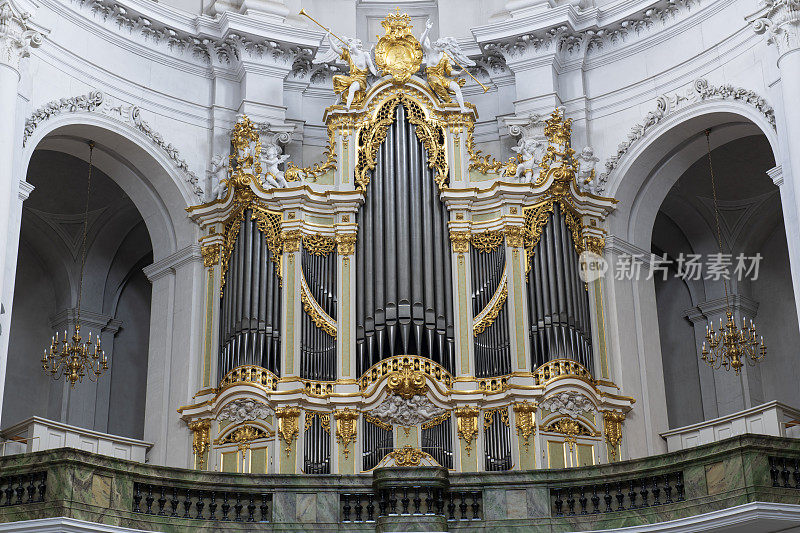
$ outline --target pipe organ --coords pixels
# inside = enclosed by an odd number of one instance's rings
[[[324,160],[304,168],[290,163],[281,171],[273,158],[288,137],[242,116],[233,126],[224,197],[188,209],[198,226],[207,283],[198,393],[178,411],[193,435],[192,455],[198,468],[249,471],[310,474],[365,473],[384,466],[436,465],[464,472],[558,467],[616,460],[624,456],[623,423],[634,402],[613,384],[615,370],[603,344],[602,280],[582,278],[582,261],[603,254],[603,221],[617,201],[587,191],[586,182],[595,176],[581,166],[571,145],[571,122],[559,108],[548,117],[510,120],[531,122],[523,128],[511,124],[510,132],[527,131],[519,146],[540,146],[503,162],[477,151],[473,137],[477,110],[447,101],[417,73],[421,56],[407,14],[387,15],[379,47],[383,76],[350,105],[332,104],[323,115],[329,138]]]

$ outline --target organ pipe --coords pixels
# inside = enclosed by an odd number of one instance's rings
[[[323,381],[332,381],[336,379],[336,339],[318,327],[310,316],[304,312],[301,319],[301,363],[300,374],[302,378]],[[331,318],[336,319],[337,296],[336,289],[337,280],[336,265],[336,253],[318,254],[312,253],[304,245],[302,253],[302,264],[303,274],[312,296],[322,308]]]
[[[529,325],[533,367],[537,368],[552,359],[568,359],[577,361],[592,372],[593,363],[588,292],[579,274],[579,258],[575,250],[572,234],[567,225],[561,207],[556,203],[542,232],[541,238],[534,249],[527,285],[527,299],[530,312]]]
[[[256,221],[252,219],[252,212],[248,210],[244,214],[225,278],[225,290],[220,303],[220,349],[218,359],[218,369],[220,378],[238,365],[259,365],[280,376],[281,287],[267,243],[266,237],[259,229]]]
[[[358,214],[359,234],[356,250],[356,329],[357,367],[359,375],[382,359],[397,355],[416,355],[431,358],[452,373],[455,359],[453,295],[447,208],[439,199],[437,184],[427,162],[427,153],[415,132],[415,126],[409,123],[403,105],[396,106],[393,124],[388,127],[386,137],[378,152],[377,162],[364,203]]]
[[[476,377],[491,377],[511,373],[510,348],[510,342],[508,326],[507,304],[505,302],[495,321],[475,337],[474,344]],[[491,301],[501,282],[505,268],[505,248],[501,243],[492,250],[484,251],[474,246],[471,248],[473,316],[477,316]]]

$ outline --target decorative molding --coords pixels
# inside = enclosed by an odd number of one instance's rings
[[[747,18],[756,34],[762,34],[766,36],[768,44],[773,44],[777,47],[779,56],[800,48],[800,0],[762,0],[761,4],[763,8],[759,13]]]
[[[666,28],[673,21],[701,4],[701,0],[659,0],[633,14],[614,21],[606,25],[602,25],[602,12],[596,11],[596,23],[585,29],[577,30],[571,28],[572,21],[568,20],[546,28],[538,29],[532,32],[522,32],[509,38],[503,38],[485,43],[483,47],[485,53],[502,55],[510,62],[539,53],[557,53],[567,56],[581,56],[596,53],[629,43],[635,38],[647,33]]]
[[[579,393],[572,391],[565,391],[546,398],[540,405],[543,410],[568,416],[575,419],[580,413],[595,411],[595,405],[585,396]]]
[[[131,35],[148,42],[150,46],[157,45],[166,46],[171,54],[178,53],[188,54],[202,61],[214,64],[228,64],[245,59],[266,60],[272,64],[285,65],[288,71],[298,59],[312,56],[314,51],[310,46],[303,46],[274,39],[264,39],[232,31],[229,19],[228,25],[224,26],[225,34],[219,37],[201,36],[197,33],[187,32],[144,16],[116,2],[107,0],[73,0],[81,7],[89,9],[94,16],[105,22],[113,21],[120,30],[127,29]],[[280,33],[288,35],[284,30]]]
[[[230,420],[237,424],[252,420],[263,419],[269,416],[270,412],[266,405],[253,399],[241,398],[233,401],[227,404],[222,408],[217,416],[217,420]]]
[[[431,400],[419,394],[407,399],[397,395],[389,395],[381,404],[369,413],[372,417],[387,424],[409,427],[429,421],[445,414],[446,410],[435,405]]]
[[[668,116],[689,105],[708,100],[730,100],[742,102],[755,108],[774,128],[776,127],[774,110],[766,100],[753,91],[727,84],[719,86],[710,85],[706,79],[700,78],[695,81],[690,88],[681,93],[663,94],[656,99],[657,105],[655,110],[647,113],[642,121],[633,126],[629,132],[626,141],[619,144],[615,155],[607,159],[605,163],[605,171],[600,175],[597,191],[603,192],[609,176],[618,165],[621,158],[651,129]]]
[[[200,185],[198,176],[190,170],[188,164],[182,157],[178,149],[170,143],[166,142],[161,134],[142,118],[142,111],[140,107],[118,102],[100,91],[93,91],[88,94],[54,100],[36,109],[26,121],[23,138],[23,148],[37,127],[51,118],[65,113],[84,112],[97,113],[117,120],[140,131],[165,153],[185,175],[185,179],[194,194],[201,200],[204,196],[204,191]]]
[[[21,58],[30,56],[30,49],[39,47],[43,41],[43,36],[29,24],[31,15],[17,7],[16,3],[10,0],[0,0],[0,64],[8,65],[14,70],[19,71]]]

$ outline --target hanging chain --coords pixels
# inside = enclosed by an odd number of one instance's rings
[[[86,258],[86,246],[88,226],[88,215],[90,194],[93,162],[93,151],[95,144],[93,141],[89,141],[88,144],[90,149],[89,160],[89,165],[87,181],[86,198],[84,214],[84,225],[83,229],[81,253],[82,254],[81,263],[79,283],[79,292],[77,301],[76,322],[76,329],[80,327],[80,314],[82,295],[83,278]]]
[[[718,245],[720,254],[723,254],[723,245],[720,222],[718,202],[712,162],[710,142],[710,129],[706,129],[705,132],[707,143],[708,160],[711,179],[712,191],[714,206],[714,213]],[[725,293],[726,308],[726,312],[730,312],[728,284],[731,280],[724,280],[723,285]]]

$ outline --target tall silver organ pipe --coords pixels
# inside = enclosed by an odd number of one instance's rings
[[[307,313],[303,312],[301,322],[301,365],[300,374],[302,378],[314,380],[327,381],[336,380],[336,339],[318,327]],[[310,252],[304,247],[302,253],[302,264],[303,274],[312,296],[323,309],[331,318],[336,319],[337,296],[336,292],[337,276],[337,262],[335,253],[330,253],[323,255],[316,255]]]
[[[485,413],[484,420],[485,470],[490,471],[510,470],[512,466],[510,435],[510,428],[507,407],[506,409],[493,411],[491,414]]]
[[[511,373],[510,344],[507,313],[508,305],[504,302],[503,307],[494,322],[475,337],[474,344],[475,369],[476,377],[489,377],[507,374]],[[485,252],[473,246],[471,248],[473,316],[477,316],[491,301],[501,282],[505,268],[505,248],[502,243],[491,251]]]
[[[438,424],[429,426],[425,424],[422,425],[421,436],[421,450],[429,454],[442,466],[449,469],[453,468],[452,424],[452,417],[449,417]]]
[[[579,258],[575,250],[571,233],[565,222],[561,207],[556,203],[533,254],[531,267],[528,274],[527,295],[529,309],[531,349],[534,368],[554,359],[570,359],[578,362],[593,372],[591,328],[588,293],[579,275]]]
[[[218,365],[218,375],[220,379],[229,371],[240,365],[252,365],[261,366],[280,376],[281,286],[267,242],[266,236],[258,229],[257,222],[251,219],[251,211],[247,210],[244,215],[225,277],[224,289],[220,304],[220,345]]]
[[[372,422],[366,415],[363,419],[363,435],[362,446],[363,470],[366,471],[373,469],[386,455],[393,451],[393,431],[387,428],[382,424]]]
[[[404,105],[396,105],[394,123],[388,127],[386,138],[378,151],[377,164],[368,187],[365,202],[358,213],[359,233],[356,251],[356,322],[357,366],[359,375],[381,360],[396,355],[417,355],[430,358],[452,372],[454,367],[454,321],[451,266],[447,208],[439,199],[439,192],[432,171],[428,168],[426,151],[416,135],[414,126],[407,121]]]
[[[330,426],[330,415],[306,412],[306,419],[304,435],[304,466],[303,471],[307,474],[327,474],[331,473],[330,456],[331,443]]]

